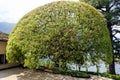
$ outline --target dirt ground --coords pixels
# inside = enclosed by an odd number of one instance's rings
[[[82,78],[77,78],[69,76],[65,76],[58,74],[54,74],[45,72],[35,71],[27,69],[23,69],[18,67],[16,68],[14,68],[3,70],[0,71],[0,80],[113,80],[111,79],[110,79],[98,76],[90,76],[92,77],[88,79]]]

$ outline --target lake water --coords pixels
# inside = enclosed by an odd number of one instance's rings
[[[99,71],[100,73],[107,72],[107,69],[103,61],[100,61],[100,66]],[[79,70],[78,66],[77,66],[74,64],[67,64],[68,68],[74,70]],[[115,68],[116,74],[120,74],[120,63],[115,63]],[[97,70],[96,66],[90,66],[89,68],[88,66],[88,71],[93,72],[97,72]],[[44,60],[42,61],[46,63],[47,60],[51,60],[48,58],[46,58],[41,60]],[[86,68],[82,67],[81,66],[81,71],[86,71]],[[88,64],[89,64],[89,63],[88,62]]]
[[[104,63],[102,63],[101,65],[100,63],[100,68],[99,69],[101,73],[106,72],[107,72],[107,68],[106,68]],[[120,74],[120,64],[119,63],[115,63],[115,68],[116,74]],[[88,71],[95,72],[97,71],[96,66],[90,66],[88,69]],[[77,66],[76,68],[76,65],[72,64],[74,65],[71,65],[71,69],[75,70],[79,70]],[[81,66],[81,71],[86,71],[86,68],[82,67]]]

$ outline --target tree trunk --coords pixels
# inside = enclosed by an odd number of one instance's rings
[[[88,67],[86,67],[86,72],[88,72]]]
[[[79,67],[79,71],[81,71],[81,66],[79,64],[78,69]]]
[[[112,59],[113,57],[112,62],[113,63],[109,64],[109,73],[112,74],[116,74],[115,71],[115,67],[114,58],[113,45],[113,41],[112,37],[113,39],[112,30],[111,26],[112,26],[108,21],[107,26],[107,27],[109,31],[111,41],[112,47],[112,54],[113,52]]]
[[[59,61],[57,59],[55,62],[55,67],[59,68]]]
[[[114,56],[113,54],[113,59],[111,64],[109,64],[109,73],[112,74],[116,74],[115,69],[115,64],[114,60]]]
[[[97,63],[96,66],[97,72],[98,74],[100,70],[99,69],[100,67]]]

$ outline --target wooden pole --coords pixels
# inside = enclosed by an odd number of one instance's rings
[[[5,64],[5,58],[6,60],[5,55],[6,54],[3,54],[4,58],[3,56],[4,61],[3,64]]]

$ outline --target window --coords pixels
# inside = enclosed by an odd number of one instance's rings
[[[0,64],[6,64],[7,60],[6,62],[6,58],[5,54],[0,54]]]

